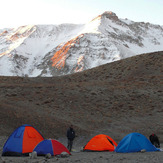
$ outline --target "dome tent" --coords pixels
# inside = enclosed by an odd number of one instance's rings
[[[117,143],[110,137],[108,135],[100,134],[101,135],[97,135],[92,138],[85,146],[83,150],[84,151],[114,151],[116,146],[117,146]]]
[[[10,135],[8,139],[4,145],[3,149],[2,156],[18,156],[27,155],[27,156],[32,152],[34,148],[40,141],[44,140],[44,139],[40,133],[34,128],[30,125],[29,125],[26,124],[19,127]]]
[[[63,152],[65,152],[71,155],[71,153],[69,151],[63,144],[56,140],[52,139],[46,139],[42,141],[34,148],[33,152],[34,151],[36,151],[38,156],[44,156],[49,153],[53,156],[58,155],[59,155]]]
[[[143,135],[139,133],[131,133],[129,134],[122,139],[118,145],[115,150],[115,152],[122,153],[140,152],[140,151],[144,149],[145,150],[148,152],[157,151],[158,151],[158,149],[154,147],[150,141]]]

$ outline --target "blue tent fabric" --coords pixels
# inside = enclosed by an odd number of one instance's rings
[[[31,126],[29,125],[23,125],[19,127],[13,132],[4,145],[3,152],[4,153],[9,152],[7,151],[12,151],[10,152],[14,151],[14,153],[22,153],[22,143],[24,132],[24,128],[27,126]]]
[[[148,152],[157,151],[159,150],[153,146],[153,144],[143,135],[139,133],[131,133],[129,134],[122,139],[118,145],[115,150],[115,152],[122,153],[140,152],[143,148],[144,149]]]
[[[35,148],[34,151],[38,151],[36,152],[40,155],[45,155],[49,153],[52,155],[53,155],[53,151],[52,144],[50,140],[44,140],[38,144]]]

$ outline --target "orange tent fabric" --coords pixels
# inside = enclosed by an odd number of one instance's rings
[[[86,151],[114,151],[117,145],[117,143],[110,137],[108,135],[100,134],[101,135],[97,135],[90,140],[84,148],[83,150]]]
[[[32,152],[36,145],[42,141],[43,139],[44,141],[44,139],[36,129],[30,126],[26,126],[24,132],[23,142],[22,153],[28,153]]]

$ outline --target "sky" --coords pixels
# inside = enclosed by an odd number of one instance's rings
[[[115,13],[118,17],[123,19],[127,18],[136,22],[149,22],[155,24],[163,25],[163,0],[0,0],[0,29],[5,28],[9,28],[16,27],[24,25],[43,24],[60,24],[64,23],[83,24],[87,23],[97,16],[101,14],[106,11],[111,11]]]

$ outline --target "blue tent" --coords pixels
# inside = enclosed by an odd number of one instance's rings
[[[131,133],[129,134],[122,139],[116,148],[115,151],[119,153],[124,153],[139,152],[143,149],[144,149],[148,152],[156,151],[160,150],[154,147],[156,146],[153,146],[151,142],[143,135],[139,133]]]

